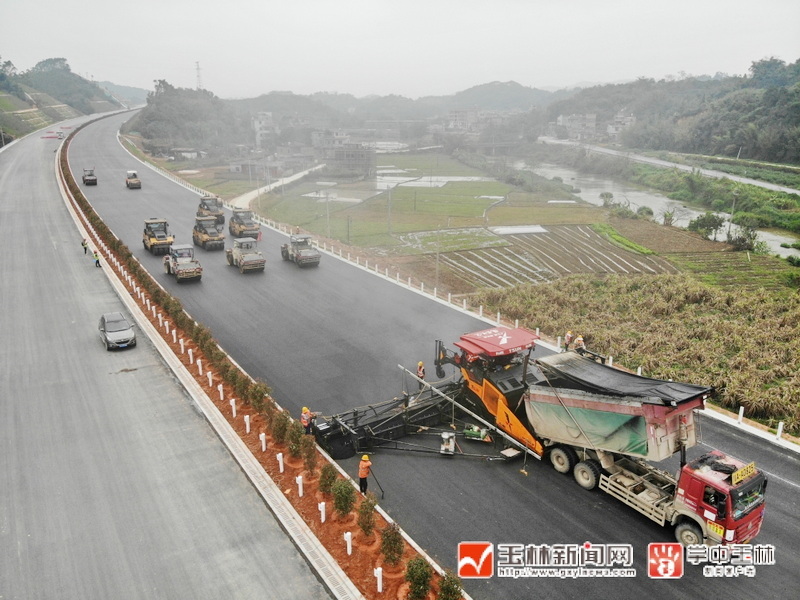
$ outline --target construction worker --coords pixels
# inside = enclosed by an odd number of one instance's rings
[[[569,347],[572,342],[573,338],[573,334],[572,331],[567,331],[567,332],[564,338],[564,350],[565,352],[569,350]]]
[[[359,480],[360,492],[366,495],[368,486],[368,477],[370,473],[370,469],[372,465],[368,455],[364,454],[359,464],[359,472],[358,470]]]
[[[84,238],[81,243],[81,245],[83,249],[85,255],[88,254],[88,243],[86,238]]]
[[[306,434],[312,434],[312,429],[313,421],[316,415],[310,411],[308,407],[303,407],[302,410],[300,420],[304,428]]]
[[[425,378],[425,369],[424,364],[421,360],[419,363],[418,361],[417,372],[417,377],[422,380],[426,379]],[[419,384],[419,389],[421,390],[422,389],[424,384],[421,381]]]
[[[100,256],[98,252],[94,250],[92,257],[94,259],[96,268],[97,267],[101,267],[100,260]]]
[[[574,348],[579,354],[583,354],[586,348],[582,335],[578,335],[575,340]]]

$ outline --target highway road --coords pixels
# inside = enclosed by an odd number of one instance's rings
[[[59,194],[54,173],[54,151],[61,140],[42,132],[22,139],[0,152],[0,301],[0,599],[113,599],[330,598],[329,594],[291,542],[145,336],[140,331],[138,348],[108,353],[102,345],[96,327],[101,313],[126,310],[104,275],[81,250],[81,237]]]
[[[268,260],[265,274],[242,274],[226,265],[222,253],[198,251],[205,272],[201,283],[179,285],[161,271],[160,258],[148,255],[140,245],[142,222],[147,217],[167,217],[178,242],[189,242],[198,196],[135,163],[114,137],[125,115],[99,121],[79,133],[70,147],[70,164],[77,175],[84,166],[95,166],[100,185],[84,191],[105,221],[195,318],[209,326],[219,342],[251,375],[268,381],[278,402],[297,416],[302,405],[330,414],[398,395],[406,382],[396,365],[411,367],[425,359],[431,376],[435,338],[451,342],[464,332],[487,327],[486,323],[326,255],[318,269],[301,270],[280,260],[279,247],[286,237],[265,228],[262,249]],[[757,542],[774,545],[777,565],[759,567],[754,578],[706,578],[699,567],[690,567],[682,580],[669,583],[647,578],[647,543],[672,541],[672,534],[600,492],[583,492],[574,482],[542,464],[526,464],[527,475],[520,472],[524,464],[379,450],[373,460],[375,472],[387,494],[381,504],[441,565],[455,569],[457,542],[471,540],[528,544],[631,544],[637,576],[632,579],[553,578],[466,580],[466,589],[475,599],[544,597],[551,598],[597,597],[640,598],[649,595],[683,598],[710,597],[793,596],[800,579],[797,508],[800,468],[797,456],[708,419],[703,421],[704,440],[729,453],[755,461],[771,476],[766,522]],[[125,170],[139,167],[143,190],[127,190],[123,184]],[[354,476],[356,464],[353,459],[340,462]],[[706,448],[693,448],[690,458]]]

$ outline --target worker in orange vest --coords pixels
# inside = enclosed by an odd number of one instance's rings
[[[311,434],[313,421],[316,415],[310,411],[308,407],[303,407],[302,410],[300,419],[301,423],[304,428],[306,434]]]
[[[565,352],[569,350],[569,347],[572,342],[573,338],[573,334],[572,331],[567,331],[567,332],[564,338],[564,350]]]
[[[368,482],[367,479],[370,473],[370,469],[373,463],[369,460],[369,456],[365,454],[362,458],[359,464],[359,472],[358,470],[360,491],[363,495],[367,493]]]

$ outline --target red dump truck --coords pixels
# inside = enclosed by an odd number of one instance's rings
[[[445,363],[457,366],[463,379],[454,388],[454,400],[496,427],[538,458],[548,458],[556,471],[573,475],[579,486],[590,490],[597,487],[661,525],[674,527],[676,539],[685,545],[746,543],[756,537],[762,525],[765,507],[766,477],[755,465],[713,450],[687,463],[685,450],[697,444],[695,411],[703,409],[705,401],[714,391],[711,387],[646,378],[605,364],[603,357],[566,352],[532,360],[532,351],[538,336],[525,328],[496,327],[461,336],[454,344],[459,350],[450,351],[437,339],[436,374],[443,378]],[[680,452],[681,464],[676,476],[653,464]]]

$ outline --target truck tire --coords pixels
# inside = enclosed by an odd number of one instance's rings
[[[557,472],[564,474],[569,474],[578,462],[578,456],[574,449],[568,446],[557,445],[550,452],[550,460],[553,467]]]
[[[244,263],[241,263],[239,266],[239,270],[241,274],[244,274],[245,272]]]
[[[578,485],[587,490],[593,490],[599,483],[601,469],[597,461],[590,459],[578,463],[574,468],[573,475]]]
[[[281,254],[282,258],[284,261],[288,261],[289,259],[288,253],[286,249],[285,248],[281,248]]]
[[[693,521],[686,520],[678,524],[675,529],[675,539],[684,546],[695,545],[702,545],[704,540],[701,528]]]
[[[233,266],[233,262],[232,255],[230,254],[226,254],[226,256],[227,262],[229,266]]]

